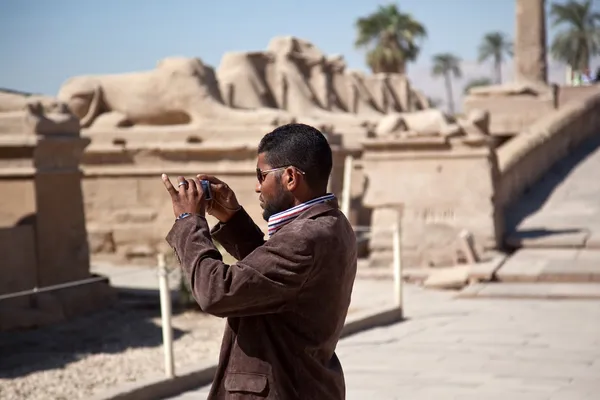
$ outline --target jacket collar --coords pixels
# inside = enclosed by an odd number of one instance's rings
[[[313,218],[331,211],[334,210],[339,209],[339,204],[337,198],[334,198],[323,203],[318,204],[308,209],[299,215],[297,219],[308,219]]]
[[[268,228],[269,236],[271,236],[284,226],[292,222],[297,219],[308,219],[336,208],[339,208],[337,200],[333,194],[326,194],[326,195],[316,198],[304,203],[272,216],[271,217],[268,222]]]

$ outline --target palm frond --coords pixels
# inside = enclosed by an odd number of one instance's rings
[[[373,13],[356,21],[355,26],[357,33],[355,44],[356,48],[367,48],[367,62],[371,68],[377,68],[377,72],[396,72],[403,69],[398,67],[409,61],[414,61],[419,55],[419,44],[427,35],[427,29],[409,14],[401,12],[395,4],[381,6]]]
[[[377,46],[367,53],[367,63],[373,72],[399,72],[406,61],[401,54],[388,48],[381,46]]]
[[[591,7],[591,2],[587,0],[581,2],[570,0],[565,4],[553,3],[551,7],[550,14],[553,26],[557,27],[563,24],[570,25],[579,28],[583,28],[584,16],[590,11],[588,11]]]
[[[484,36],[482,41],[478,49],[478,61],[482,62],[492,58],[501,62],[503,61],[505,53],[512,56],[512,43],[504,33],[500,32],[490,32]]]
[[[554,27],[562,27],[563,29],[556,34],[551,46],[551,53],[554,58],[558,60],[566,63],[577,69],[583,69],[587,68],[591,57],[600,54],[600,14],[592,9],[592,0],[586,0],[578,1],[570,0],[564,4],[554,3],[551,6],[550,16]]]
[[[432,75],[437,76],[444,75],[448,74],[458,78],[462,76],[462,72],[460,66],[461,61],[460,58],[450,53],[441,53],[433,56],[433,60]]]
[[[569,32],[559,32],[555,37],[551,47],[551,55],[557,60],[565,63],[575,68],[579,68],[580,61],[578,41],[580,40]]]

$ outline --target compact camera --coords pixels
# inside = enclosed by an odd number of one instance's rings
[[[207,180],[202,180],[200,181],[202,188],[202,190],[204,194],[205,200],[211,200],[212,198],[212,196],[210,186],[210,182]]]

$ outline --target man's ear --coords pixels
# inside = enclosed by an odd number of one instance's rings
[[[287,168],[284,174],[285,178],[285,183],[288,189],[288,190],[292,190],[296,188],[298,183],[298,181],[296,178],[295,172],[293,168]]]

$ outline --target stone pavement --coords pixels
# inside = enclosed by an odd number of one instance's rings
[[[503,282],[593,282],[600,283],[600,251],[593,249],[561,248],[556,249],[524,248],[519,250],[506,260],[496,273],[497,279]]]
[[[371,330],[341,340],[337,351],[345,370],[348,400],[385,399],[467,399],[588,400],[600,398],[600,301],[564,300],[560,301],[520,300],[455,299],[453,292],[426,291],[413,286],[405,286],[406,322]],[[209,388],[205,387],[172,398],[178,400],[205,399]]]
[[[600,180],[598,176],[600,169],[600,136],[587,140],[567,157],[558,163],[512,207],[507,211],[507,227],[515,232],[509,235],[507,242],[513,246],[536,247],[584,247],[600,249]]]
[[[477,282],[467,286],[458,293],[457,298],[492,298],[515,299],[534,299],[555,300],[562,299],[600,300],[600,283],[549,283],[541,282],[527,283],[519,282],[515,283],[499,282]]]

